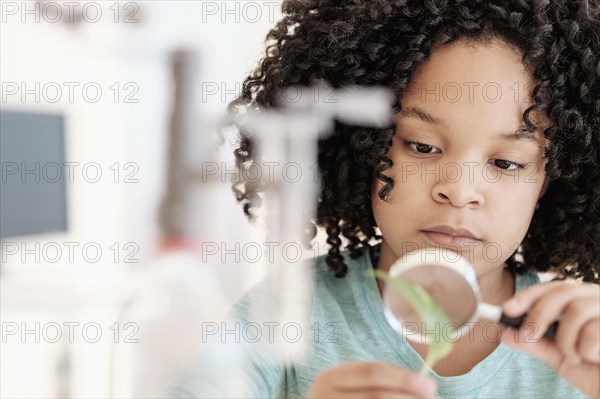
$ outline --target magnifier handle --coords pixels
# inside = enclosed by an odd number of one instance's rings
[[[518,328],[522,325],[524,321],[528,314],[529,313],[516,317],[512,317],[506,316],[503,312],[499,321],[503,324],[511,327]],[[558,327],[559,321],[557,320],[551,324],[548,328],[543,337],[553,340],[555,336]]]

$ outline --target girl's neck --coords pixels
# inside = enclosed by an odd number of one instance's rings
[[[514,296],[516,289],[516,281],[515,276],[504,264],[496,266],[493,270],[481,273],[477,271],[483,302],[495,305],[502,305],[502,303]]]

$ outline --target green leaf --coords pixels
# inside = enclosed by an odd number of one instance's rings
[[[367,276],[380,278],[392,287],[402,296],[406,299],[413,308],[421,321],[424,323],[427,331],[436,331],[441,330],[451,322],[440,305],[419,285],[400,277],[390,277],[388,273],[377,269],[366,271]],[[424,366],[421,370],[421,373],[426,373],[431,368],[440,360],[447,356],[451,351],[454,343],[444,337],[436,336],[430,343],[426,357]],[[436,323],[441,327],[436,330]]]

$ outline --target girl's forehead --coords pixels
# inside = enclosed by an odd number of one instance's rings
[[[412,75],[408,89],[408,93],[423,86],[427,90],[432,91],[437,88],[449,92],[456,91],[458,87],[463,87],[472,92],[476,90],[491,90],[503,85],[507,91],[518,91],[522,98],[533,89],[533,77],[521,60],[522,55],[504,42],[498,41],[487,43],[472,43],[465,40],[458,40],[452,43],[433,47],[428,59],[416,67]]]
[[[472,43],[462,40],[436,47],[432,50],[430,57],[415,69],[409,85],[400,95],[400,103],[403,111],[397,115],[401,118],[408,117],[447,129],[485,131],[515,131],[523,125],[523,113],[533,103],[531,95],[534,87],[533,77],[526,69],[521,60],[521,55],[511,47],[499,41],[484,44]],[[530,119],[539,127],[538,138],[543,139],[542,129],[548,124],[544,114],[539,112],[530,112]]]

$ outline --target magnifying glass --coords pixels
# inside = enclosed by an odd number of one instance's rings
[[[479,318],[502,323],[507,326],[517,328],[521,326],[527,314],[516,317],[509,317],[503,314],[501,307],[483,302],[476,272],[472,265],[458,253],[437,247],[424,249],[409,253],[396,261],[388,271],[391,278],[400,277],[410,282],[421,286],[445,312],[451,325],[458,337],[467,332]],[[404,298],[398,291],[386,283],[383,288],[382,297],[385,308],[385,315],[389,324],[398,332],[411,341],[423,343],[429,343],[432,338],[427,332],[415,309]],[[550,339],[554,338],[559,322],[554,321],[543,336]]]

